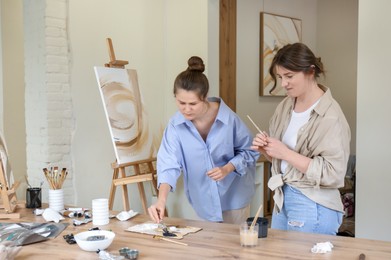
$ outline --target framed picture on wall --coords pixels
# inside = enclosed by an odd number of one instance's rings
[[[260,14],[260,87],[259,96],[285,96],[286,94],[284,89],[278,83],[275,88],[273,87],[274,83],[269,73],[269,68],[275,54],[280,48],[289,43],[301,42],[302,30],[302,22],[300,19],[268,13],[262,12]]]

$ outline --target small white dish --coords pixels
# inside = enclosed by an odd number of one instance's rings
[[[87,251],[92,251],[103,250],[109,247],[113,241],[116,234],[110,231],[102,230],[93,230],[91,231],[87,231],[79,233],[75,235],[74,236],[76,242],[81,249]],[[104,239],[99,240],[95,240],[93,239],[97,236],[104,236]],[[90,239],[91,241],[88,240]]]

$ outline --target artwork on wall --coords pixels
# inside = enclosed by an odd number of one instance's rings
[[[140,89],[139,88],[137,74],[136,70],[104,67],[94,67],[95,72],[98,83],[101,96],[113,144],[117,162],[119,164],[133,162],[140,160],[148,159],[156,155],[158,141],[155,139],[159,139],[158,134],[154,135],[153,131],[150,130],[145,106],[144,105]]]
[[[261,12],[260,17],[260,26],[261,30],[260,35],[260,96],[285,96],[285,90],[278,83],[274,89],[273,87],[274,83],[269,73],[269,68],[275,54],[280,48],[289,43],[301,42],[302,31],[301,26],[301,20],[299,19],[284,16]]]

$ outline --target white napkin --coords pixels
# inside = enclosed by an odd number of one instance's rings
[[[128,211],[123,211],[118,214],[117,214],[116,218],[121,221],[125,221],[137,215],[138,213],[139,212],[135,212],[132,210]]]
[[[46,208],[42,214],[43,217],[47,222],[52,221],[56,223],[59,223],[61,219],[62,221],[64,218],[61,214],[54,210],[50,208]]]
[[[38,209],[38,208],[34,210],[34,214],[37,216],[39,216],[43,214],[44,210],[45,209]]]
[[[318,243],[312,247],[311,252],[314,253],[324,253],[331,252],[333,247],[333,244],[331,242],[327,241],[328,242],[324,242]]]

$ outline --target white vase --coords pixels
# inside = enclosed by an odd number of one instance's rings
[[[58,212],[64,209],[64,198],[63,191],[64,190],[60,189],[55,190],[49,189],[49,208],[50,208]]]

